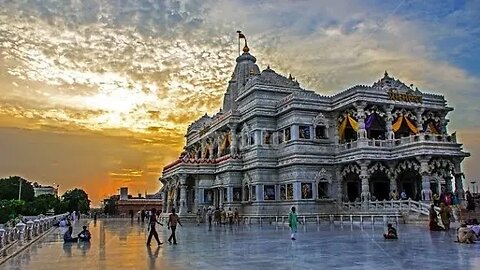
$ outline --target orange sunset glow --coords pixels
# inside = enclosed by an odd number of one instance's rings
[[[409,3],[366,5],[359,1],[337,3],[318,1],[261,1],[125,1],[0,1],[0,177],[15,175],[47,185],[60,184],[60,193],[75,187],[84,188],[95,205],[125,185],[133,195],[158,192],[161,184],[158,180],[163,167],[178,157],[184,145],[184,135],[189,124],[207,112],[210,116],[218,111],[238,54],[236,30],[241,29],[249,38],[249,46],[262,69],[269,65],[281,74],[293,74],[303,88],[327,95],[336,93],[356,84],[372,84],[385,70],[427,92],[443,94],[454,111],[449,114],[449,133],[456,131],[460,142],[471,155],[463,164],[468,183],[480,178],[479,158],[479,102],[480,69],[473,53],[480,43],[477,24],[455,32],[457,25],[448,19],[428,19],[430,7],[409,8]],[[451,16],[477,22],[475,10],[480,10],[479,4],[471,4]]]

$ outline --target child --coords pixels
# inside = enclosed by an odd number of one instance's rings
[[[389,223],[387,226],[387,232],[388,233],[384,234],[384,238],[387,239],[398,239],[397,231],[396,230],[392,225],[392,224]]]

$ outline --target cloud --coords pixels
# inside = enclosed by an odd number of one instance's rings
[[[91,143],[90,136],[124,142],[132,152],[132,159],[122,149],[115,161],[98,170],[91,169],[87,177],[109,179],[108,187],[115,186],[115,175],[122,175],[128,170],[143,171],[142,180],[159,172],[162,165],[176,158],[184,143],[183,135],[189,123],[204,114],[218,111],[235,63],[237,51],[235,30],[243,30],[260,67],[270,66],[282,74],[292,73],[304,88],[331,95],[356,84],[371,84],[382,76],[384,69],[407,84],[412,83],[422,91],[444,94],[455,111],[449,114],[451,121],[449,129],[461,132],[480,130],[477,119],[480,112],[476,105],[480,102],[476,89],[480,82],[476,51],[480,43],[480,25],[477,16],[479,1],[430,3],[423,1],[399,1],[395,2],[373,1],[255,1],[251,0],[189,1],[105,1],[101,0],[67,1],[0,0],[0,92],[0,127],[27,129],[19,133],[49,132],[56,139],[59,133],[71,136],[87,136],[84,143]],[[470,145],[474,141],[469,134],[465,139],[473,154],[479,151]],[[33,166],[21,168],[44,176]],[[2,135],[12,138],[8,128]],[[21,135],[21,139],[28,140],[30,135]],[[67,158],[68,152],[57,152]],[[51,176],[66,178],[58,173]],[[105,156],[92,150],[94,155]],[[136,178],[125,176],[126,181]]]

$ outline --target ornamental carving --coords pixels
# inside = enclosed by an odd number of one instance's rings
[[[393,114],[395,119],[398,117],[403,116],[410,118],[408,119],[417,120],[417,117],[415,113],[411,111],[404,108],[400,108],[395,110],[394,110]]]
[[[392,171],[387,167],[383,164],[379,162],[377,162],[372,165],[371,165],[367,171],[370,175],[374,174],[376,172],[382,172],[389,177],[393,176],[392,175]]]
[[[329,120],[325,117],[323,113],[319,113],[313,120],[313,124],[314,128],[317,126],[325,126],[327,129],[329,126]]]
[[[395,175],[396,175],[402,172],[410,169],[411,170],[417,171],[420,172],[420,166],[417,162],[410,160],[406,160],[399,163],[394,171]]]
[[[347,174],[351,173],[354,173],[359,175],[361,174],[361,170],[358,164],[354,163],[353,164],[349,164],[343,168],[341,174],[344,178]]]
[[[447,171],[453,171],[454,167],[454,166],[453,162],[447,159],[440,158],[436,158],[434,159],[433,159],[428,163],[428,167],[430,171],[444,170]]]
[[[315,178],[314,178],[316,182],[327,182],[331,184],[332,182],[332,174],[329,172],[324,168],[322,168],[315,176]]]

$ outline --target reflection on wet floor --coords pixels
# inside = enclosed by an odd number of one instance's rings
[[[300,228],[297,241],[292,242],[289,238],[288,227],[271,225],[251,225],[211,227],[204,225],[198,227],[190,224],[177,228],[178,245],[169,245],[166,241],[169,233],[164,226],[158,228],[161,241],[166,243],[160,246],[153,244],[150,248],[145,245],[148,234],[146,225],[128,220],[108,219],[95,222],[88,220],[81,220],[74,225],[74,234],[79,233],[83,225],[88,224],[92,237],[91,243],[62,243],[64,228],[59,228],[28,248],[18,256],[0,265],[0,269],[198,269],[362,269],[479,269],[480,261],[477,254],[480,250],[480,245],[465,245],[454,243],[455,235],[453,229],[450,233],[440,232],[429,232],[425,226],[401,225],[398,228],[400,239],[396,241],[385,241],[382,236],[384,228],[380,226],[336,225],[308,225]]]

